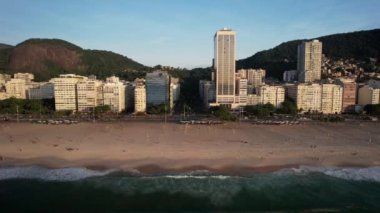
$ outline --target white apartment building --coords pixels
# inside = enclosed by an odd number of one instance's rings
[[[320,112],[321,110],[321,98],[322,90],[321,85],[317,84],[300,84],[296,85],[287,85],[286,87],[287,95],[295,101],[298,110],[301,110],[301,112]]]
[[[256,105],[261,104],[261,97],[255,94],[248,94],[247,97],[247,104],[245,105]]]
[[[368,85],[362,86],[364,87],[359,88],[358,97],[358,104],[365,106],[365,105],[372,104],[380,104],[380,88],[375,88]]]
[[[94,107],[98,106],[98,100],[97,102],[99,88],[102,85],[100,81],[93,79],[85,79],[87,80],[79,81],[77,84],[77,97],[78,111],[92,111]]]
[[[257,95],[259,96],[259,103],[264,104],[265,104],[269,103],[273,105],[277,108],[281,107],[281,105],[285,100],[285,91],[284,87],[280,86],[273,86],[265,85],[259,87],[257,93],[258,91]]]
[[[102,105],[108,105],[110,106],[112,111],[116,112],[120,112],[124,110],[125,108],[125,88],[126,86],[121,82],[120,82],[118,77],[113,76],[108,78],[107,78],[105,83],[103,84],[102,89],[103,94],[102,98],[103,102]]]
[[[326,114],[330,114],[341,113],[342,111],[342,105],[343,91],[343,87],[339,85],[331,84],[322,84],[321,108],[322,113]]]
[[[142,79],[136,79],[135,82],[136,83],[134,91],[134,103],[135,113],[145,113],[146,111],[146,90],[145,81]]]
[[[71,110],[76,111],[78,110],[77,93],[77,84],[78,82],[87,80],[87,77],[77,75],[73,74],[64,74],[62,75],[61,75],[57,78],[53,78],[52,81],[54,85],[55,108],[56,111],[65,110]]]
[[[298,81],[302,82],[311,82],[316,81],[321,79],[322,54],[322,42],[321,42],[317,40],[312,40],[314,41],[306,42],[302,42],[298,47],[298,58],[297,69],[299,73]]]
[[[15,73],[14,76],[15,79],[21,79],[25,80],[26,83],[32,82],[34,79],[34,75],[30,73]]]
[[[247,102],[248,88],[247,81],[248,83],[247,79],[243,78],[237,78],[236,81],[236,95],[238,96],[238,100],[236,100],[237,103],[244,104],[244,106]]]
[[[27,88],[25,79],[17,79],[13,78],[5,83],[5,86],[8,99],[9,98],[13,97],[15,98],[22,99],[26,99],[27,95],[26,94],[26,88]]]

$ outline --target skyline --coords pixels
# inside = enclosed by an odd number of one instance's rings
[[[1,5],[0,12],[0,43],[15,45],[29,38],[57,38],[71,42],[85,49],[95,49],[108,50],[124,55],[145,65],[152,66],[159,64],[189,68],[211,66],[213,55],[213,36],[216,31],[224,27],[230,28],[237,32],[236,59],[246,58],[260,51],[272,48],[283,42],[296,39],[309,39],[330,34],[341,33],[380,28],[380,15],[375,10],[380,7],[380,2],[375,0],[368,0],[363,3],[353,0],[348,1],[338,0],[331,1],[323,0],[316,2],[306,2],[298,0],[289,0],[285,1],[273,0],[269,2],[241,0],[227,0],[219,1],[213,0],[205,2],[198,0],[188,2],[183,0],[177,1],[166,0],[162,1],[114,1],[110,4],[106,2],[85,0],[78,2],[50,2],[39,0],[31,2],[23,0],[17,0],[11,2],[0,0]]]

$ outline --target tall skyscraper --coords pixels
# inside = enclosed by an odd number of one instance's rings
[[[300,82],[311,82],[316,81],[321,79],[321,75],[322,53],[322,44],[321,42],[317,40],[312,40],[314,41],[306,42],[301,42],[303,43],[298,46],[298,61],[297,68],[299,73],[299,77],[298,77]]]
[[[217,31],[214,37],[214,63],[215,75],[216,97],[216,103],[229,105],[234,103],[235,97],[235,46],[236,42],[235,41],[236,33],[230,29],[224,28],[218,31]]]

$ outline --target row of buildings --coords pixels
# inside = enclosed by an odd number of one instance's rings
[[[297,70],[284,71],[284,83],[277,85],[267,85],[265,82],[265,70],[261,69],[245,69],[235,70],[235,55],[236,33],[230,29],[225,28],[217,31],[214,37],[214,70],[211,80],[201,80],[199,84],[199,94],[203,101],[205,107],[216,106],[223,105],[233,109],[248,105],[264,104],[269,103],[278,108],[285,100],[286,96],[294,100],[300,112],[321,112],[326,114],[330,114],[354,111],[357,105],[361,106],[380,103],[379,94],[380,82],[372,80],[365,85],[357,85],[354,79],[346,78],[338,78],[328,82],[321,80],[322,54],[322,44],[319,40],[305,41],[298,46],[297,55]]]
[[[156,105],[164,105],[171,109],[174,107],[174,103],[179,99],[180,89],[180,85],[178,79],[171,77],[166,71],[155,71],[146,75],[146,79],[137,79],[133,82],[121,81],[118,77],[114,76],[108,77],[105,81],[97,80],[95,76],[91,76],[87,77],[73,74],[64,74],[47,82],[33,82],[34,78],[33,74],[27,73],[16,73],[12,79],[10,75],[4,74],[0,74],[0,100],[6,99],[12,97],[22,99],[55,99],[55,109],[58,111],[67,110],[83,112],[92,111],[94,107],[108,105],[113,112],[120,112],[125,110],[134,111],[137,113],[145,113],[148,107]]]

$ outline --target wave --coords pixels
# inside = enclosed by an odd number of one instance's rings
[[[307,175],[311,173],[321,173],[325,175],[333,177],[347,180],[360,181],[365,181],[380,182],[380,167],[367,167],[363,168],[343,167],[324,167],[302,166],[298,167],[300,168],[285,169],[282,171],[285,175],[287,173],[299,175]]]
[[[75,181],[92,177],[104,176],[114,171],[115,170],[100,171],[92,170],[85,168],[67,168],[51,169],[43,167],[37,166],[27,166],[25,167],[4,167],[0,168],[0,180],[15,179],[37,179],[49,181]]]
[[[325,167],[303,166],[296,168],[289,168],[283,169],[270,173],[253,173],[249,175],[241,176],[232,176],[213,173],[207,170],[199,170],[183,173],[169,174],[149,175],[145,175],[137,170],[133,170],[125,172],[119,171],[114,169],[102,171],[94,170],[81,167],[71,168],[63,168],[51,169],[39,166],[23,166],[19,167],[0,167],[0,180],[15,179],[37,179],[49,181],[75,181],[93,177],[107,176],[112,173],[121,175],[122,176],[131,176],[145,179],[146,178],[152,179],[156,178],[175,179],[210,179],[227,180],[233,178],[258,178],[261,180],[266,178],[263,177],[275,177],[299,175],[309,175],[314,173],[318,173],[333,177],[347,180],[380,182],[380,167],[367,167],[363,168],[347,167]]]

